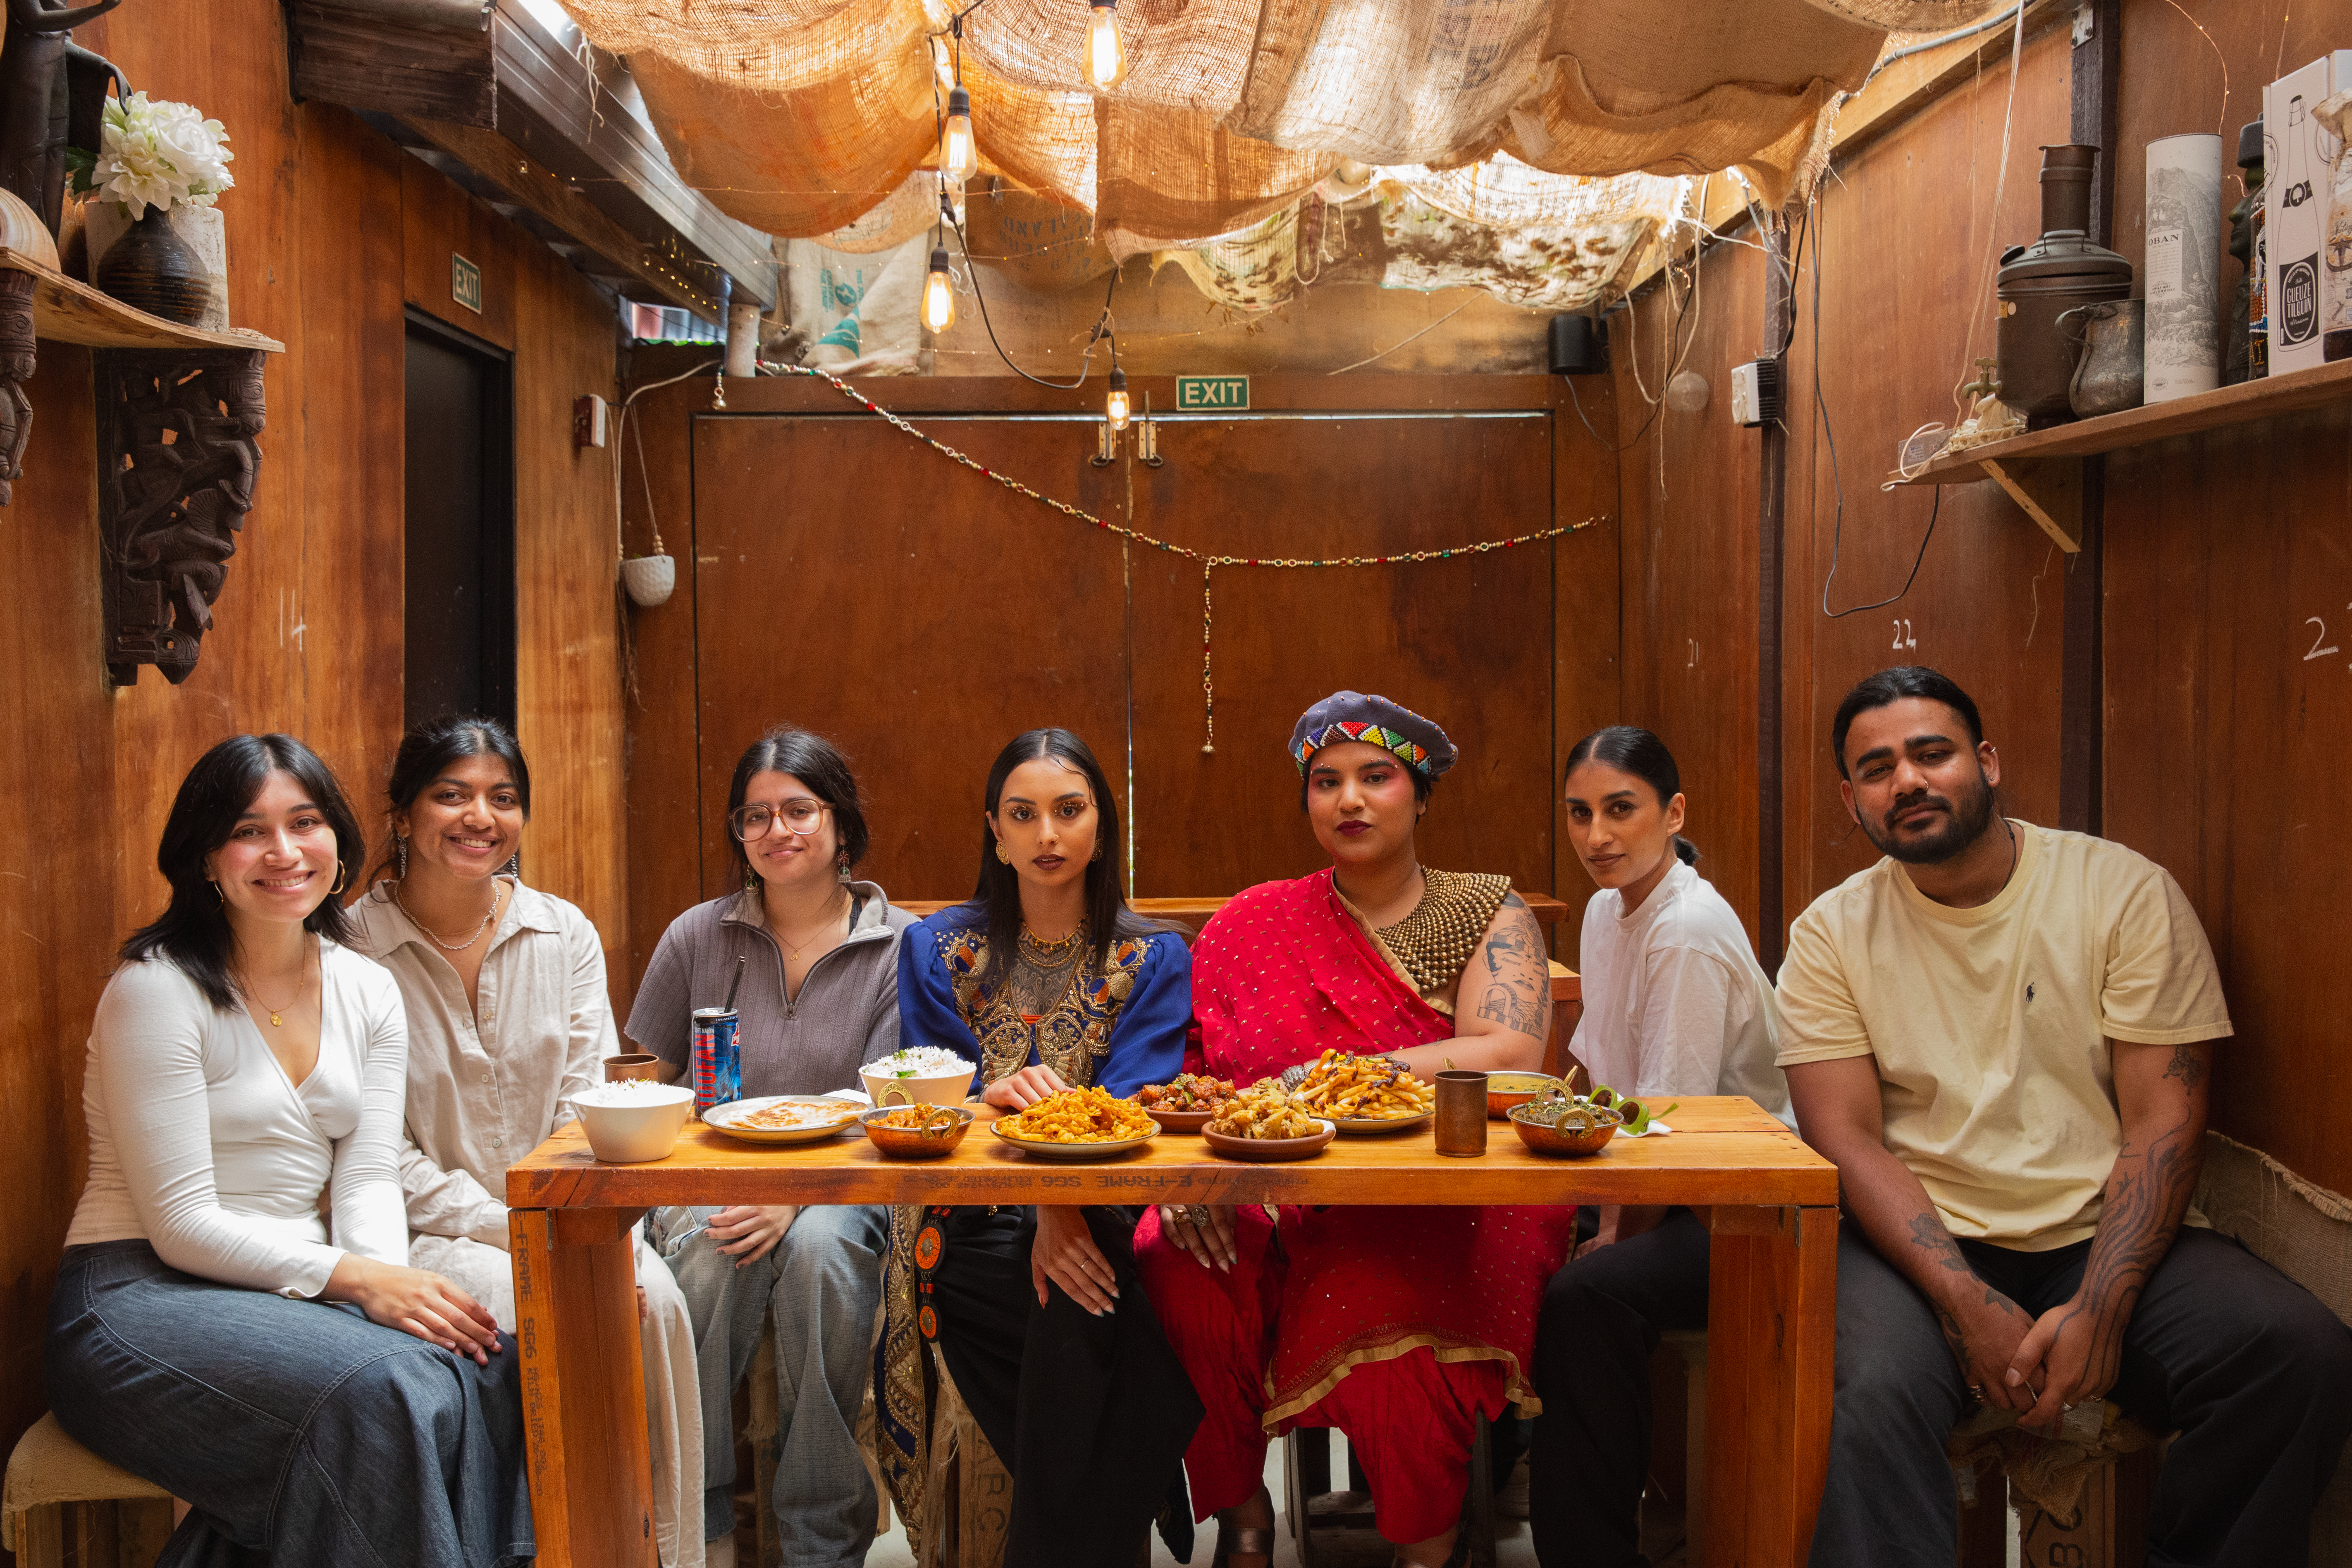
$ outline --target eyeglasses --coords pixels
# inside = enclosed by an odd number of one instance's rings
[[[765,837],[780,816],[786,830],[803,837],[816,830],[827,807],[822,803],[808,799],[797,799],[785,803],[780,809],[764,805],[748,805],[730,815],[729,823],[731,833],[738,841],[748,842]]]

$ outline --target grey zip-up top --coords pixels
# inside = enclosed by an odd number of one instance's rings
[[[742,1091],[746,1097],[777,1094],[815,1094],[858,1086],[857,1068],[898,1049],[898,953],[899,935],[916,918],[891,906],[878,885],[858,880],[850,889],[857,901],[847,938],[812,964],[797,998],[786,1001],[783,952],[761,922],[757,892],[740,891],[696,906],[677,918],[666,931],[640,984],[625,1033],[636,1047],[683,1070],[688,1064],[693,1011],[724,1006],[739,954],[748,959],[735,1005],[739,1013]]]

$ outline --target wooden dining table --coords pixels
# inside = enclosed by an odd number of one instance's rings
[[[800,1145],[748,1144],[692,1121],[667,1158],[622,1165],[597,1161],[575,1122],[509,1169],[508,1193],[531,1491],[541,1568],[656,1568],[649,1457],[630,1227],[653,1205],[736,1204],[931,1204],[1688,1205],[1706,1217],[1712,1235],[1706,1452],[1706,1562],[1721,1568],[1798,1568],[1807,1552],[1825,1469],[1832,1403],[1837,1205],[1837,1171],[1749,1100],[1686,1098],[1671,1117],[1671,1134],[1616,1139],[1592,1157],[1538,1156],[1523,1148],[1508,1122],[1490,1121],[1483,1157],[1441,1157],[1427,1127],[1381,1135],[1341,1137],[1311,1160],[1246,1163],[1217,1157],[1198,1136],[1164,1132],[1130,1153],[1074,1163],[1031,1158],[990,1134],[988,1110],[951,1155],[921,1163],[885,1160],[860,1132]]]

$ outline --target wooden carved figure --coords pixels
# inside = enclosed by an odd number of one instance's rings
[[[106,658],[115,685],[135,683],[140,664],[155,664],[174,685],[192,673],[254,491],[265,413],[262,353],[247,351],[100,352],[97,356],[101,449],[100,519],[105,547]]]
[[[98,115],[106,78],[121,79],[110,65],[70,45],[68,32],[113,10],[121,0],[101,0],[77,7],[48,0],[6,0],[5,46],[0,46],[0,185],[26,202],[55,236],[61,219],[69,125],[91,152],[98,147]],[[69,90],[69,75],[89,89],[79,95]],[[80,114],[70,113],[76,97],[83,99]]]

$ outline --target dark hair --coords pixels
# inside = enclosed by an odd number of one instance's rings
[[[744,805],[752,778],[761,772],[778,772],[797,777],[833,814],[840,852],[852,867],[862,861],[869,846],[869,832],[862,813],[858,789],[847,757],[827,739],[795,727],[781,724],[764,732],[740,758],[730,786],[728,818]],[[742,844],[734,837],[730,826],[727,839],[745,886],[751,886],[756,875]]]
[[[228,966],[232,937],[222,896],[205,872],[205,860],[226,843],[272,773],[283,772],[295,781],[326,820],[337,839],[338,887],[348,889],[361,873],[366,840],[332,771],[301,742],[283,733],[236,735],[213,746],[194,764],[177,792],[158,847],[155,863],[172,889],[163,914],[129,936],[119,952],[125,963],[156,957],[173,963],[190,977],[216,1009],[229,1010],[238,1000]],[[352,926],[341,899],[330,893],[303,921],[304,930],[341,944],[350,941]]]
[[[1832,736],[1834,757],[1841,777],[1850,777],[1844,748],[1851,724],[1859,715],[1911,697],[1936,701],[1951,708],[1964,722],[1972,746],[1982,743],[1983,734],[1979,711],[1974,700],[1950,679],[1930,667],[1906,666],[1883,669],[1857,683],[1840,702],[1833,720]]]
[[[386,790],[391,812],[411,809],[425,789],[462,758],[494,754],[509,768],[526,820],[530,814],[530,783],[528,766],[513,733],[499,721],[477,716],[446,716],[415,724],[404,735],[396,750]],[[391,868],[394,848],[388,840],[385,854],[372,875],[381,877]],[[519,850],[514,864],[520,871]]]
[[[1562,780],[1589,760],[1643,780],[1656,795],[1662,808],[1681,792],[1678,765],[1661,738],[1643,728],[1617,724],[1589,733],[1575,743],[1568,755]],[[1696,864],[1701,854],[1688,839],[1677,833],[1674,837],[1674,852],[1684,864]]]
[[[1054,760],[1080,772],[1086,779],[1098,813],[1097,844],[1101,856],[1088,864],[1085,874],[1086,918],[1094,940],[1096,963],[1104,962],[1114,939],[1156,933],[1167,929],[1133,912],[1126,902],[1120,860],[1120,816],[1107,774],[1087,743],[1074,732],[1059,728],[1042,728],[1023,732],[1004,747],[992,764],[985,784],[984,810],[992,818],[1010,773],[1025,762]],[[996,858],[996,837],[989,824],[983,823],[976,890],[966,907],[985,921],[991,967],[1002,956],[1006,963],[1016,951],[1022,921],[1016,868]]]

